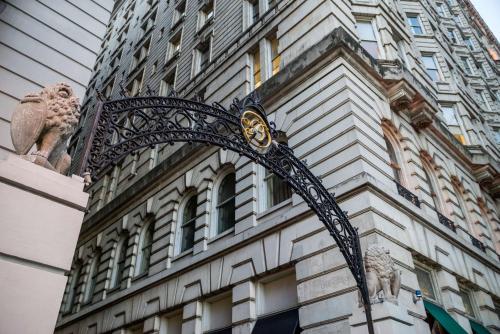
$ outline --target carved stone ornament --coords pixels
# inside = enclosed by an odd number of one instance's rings
[[[45,87],[40,93],[26,95],[16,107],[11,120],[11,136],[14,147],[17,153],[26,159],[34,163],[56,171],[62,174],[66,174],[71,164],[71,159],[67,152],[67,141],[73,133],[80,117],[78,100],[69,84],[59,83],[52,86]],[[27,155],[35,143],[37,150],[31,154]]]
[[[397,270],[392,259],[389,254],[389,251],[375,244],[376,245],[370,245],[365,253],[364,260],[367,285],[370,301],[373,304],[386,300],[397,305],[398,303],[397,299],[399,294],[401,283],[401,271]]]

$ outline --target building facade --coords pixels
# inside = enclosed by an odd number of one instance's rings
[[[19,100],[29,93],[39,92],[45,86],[60,82],[65,82],[71,85],[77,96],[83,99],[102,40],[114,4],[113,0],[95,1],[90,0],[68,1],[45,0],[41,1],[29,0],[25,1],[1,0],[0,6],[0,150],[14,151],[10,137],[10,120],[15,107]]]
[[[499,44],[467,0],[338,0],[225,1],[221,0],[126,0],[116,3],[83,105],[80,127],[71,144],[75,172],[81,165],[86,142],[92,129],[99,94],[108,99],[145,95],[167,96],[174,90],[180,96],[228,106],[234,98],[243,98],[256,89],[271,121],[285,134],[283,139],[333,193],[360,233],[362,250],[375,243],[388,249],[402,280],[397,307],[388,302],[373,304],[376,326],[385,333],[450,333],[449,323],[462,332],[499,331],[500,172],[499,161],[500,97]],[[359,311],[356,285],[345,262],[329,233],[306,204],[272,173],[236,153],[212,147],[179,143],[142,149],[117,162],[113,169],[90,186],[90,200],[61,309],[56,333],[262,333],[265,327],[278,333],[357,333],[360,329],[354,318]]]

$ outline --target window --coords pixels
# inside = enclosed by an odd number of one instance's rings
[[[151,253],[153,241],[154,227],[154,222],[150,221],[144,225],[139,241],[138,250],[139,248],[137,259],[138,266],[136,268],[136,276],[147,273],[149,269]]]
[[[230,172],[221,179],[220,183],[216,189],[216,201],[215,214],[214,212],[215,218],[216,230],[214,234],[219,234],[233,227],[235,223],[235,172]]]
[[[458,39],[457,37],[454,29],[447,29],[448,39],[454,44],[458,44]]]
[[[92,301],[92,297],[93,297],[98,274],[99,270],[98,270],[100,262],[101,254],[100,256],[100,251],[97,251],[92,260],[90,265],[90,269],[88,275],[87,282],[85,287],[84,296],[84,303],[88,303]]]
[[[173,22],[173,26],[175,26],[183,19],[185,15],[186,5],[186,1],[183,1],[175,8],[174,15],[172,22]]]
[[[436,62],[435,56],[430,54],[424,55],[423,53],[422,58],[423,63],[427,74],[429,75],[432,80],[433,81],[437,81],[441,80],[441,75]]]
[[[476,94],[479,100],[481,107],[489,111],[491,111],[491,107],[489,103],[488,99],[484,90],[476,90]]]
[[[462,21],[459,15],[457,14],[456,13],[453,17],[453,18],[455,22],[458,26],[463,26]]]
[[[195,61],[194,66],[195,72],[194,70],[194,75],[196,75],[207,67],[210,61],[211,43],[211,38],[207,38],[209,39],[204,42],[199,44],[199,45],[195,51],[195,55],[194,60]]]
[[[455,109],[452,107],[442,107],[441,110],[442,111],[444,120],[446,125],[451,125],[451,126],[459,124],[456,117],[455,113]]]
[[[167,56],[167,61],[179,55],[181,47],[181,39],[182,31],[180,31],[170,39],[169,44]]]
[[[159,96],[168,96],[169,93],[174,89],[175,83],[175,71],[172,71],[174,72],[168,74],[161,80],[160,85],[159,92]]]
[[[399,36],[398,35],[394,35],[394,39],[395,39],[397,45],[397,49],[398,55],[400,60],[404,66],[408,67],[408,63],[407,50],[405,45],[405,41]]]
[[[262,83],[261,69],[260,60],[260,50],[258,47],[257,50],[253,53],[252,57],[253,65],[253,88],[255,89],[259,87]]]
[[[66,312],[72,312],[73,308],[76,303],[76,298],[78,286],[78,281],[79,283],[82,267],[83,266],[79,263],[80,264],[75,265],[75,267],[71,281],[70,287],[68,293]]]
[[[258,20],[260,15],[259,10],[259,0],[252,0],[254,1],[250,1],[251,15],[250,14],[251,20],[251,22],[254,23]]]
[[[436,9],[438,13],[441,17],[445,17],[447,16],[445,11],[444,4],[442,3],[437,3],[436,5]]]
[[[276,34],[268,39],[270,47],[271,55],[271,62],[272,66],[271,71],[271,76],[272,76],[279,72],[280,68],[280,65],[281,57],[279,53],[278,46],[278,40],[276,36]]]
[[[393,146],[388,139],[384,135],[384,138],[389,156],[390,162],[390,166],[393,172],[394,180],[401,184],[401,168],[398,162],[397,158],[396,153]]]
[[[199,13],[198,24],[198,29],[202,28],[211,21],[214,15],[214,2],[215,1],[211,0],[210,1],[206,1],[204,6],[202,8]]]
[[[411,32],[414,34],[412,35],[421,35],[424,33],[419,16],[418,14],[408,14],[407,17]]]
[[[429,271],[419,267],[415,267],[415,271],[420,289],[424,297],[426,297],[435,300],[437,299],[436,296],[434,285],[434,281],[432,275],[433,274]]]
[[[143,71],[138,74],[134,78],[127,86],[127,91],[130,97],[131,96],[135,96],[139,95],[142,89],[143,81],[144,71]]]
[[[106,99],[110,99],[110,98],[112,94],[113,86],[114,86],[115,78],[113,78],[106,86],[104,89],[104,97],[105,95]]]
[[[357,21],[356,26],[359,37],[361,41],[361,45],[369,54],[375,58],[379,58],[379,49],[377,40],[375,35],[374,28],[372,21]]]
[[[461,59],[462,65],[463,63],[464,70],[467,75],[475,75],[475,74],[471,65],[469,57],[460,57]]]
[[[262,211],[264,211],[278,204],[283,202],[292,197],[292,191],[288,183],[280,178],[275,174],[271,172],[267,169],[263,167],[259,166],[259,172],[262,177],[263,182],[261,182],[261,191],[262,191],[259,195],[261,199],[260,207]]]
[[[181,207],[179,225],[177,233],[176,248],[176,255],[192,248],[194,244],[194,239],[197,205],[197,195],[192,195],[185,201]]]
[[[472,51],[476,50],[475,49],[474,44],[472,37],[465,37],[464,40],[466,46]]]
[[[144,34],[154,27],[154,25],[156,18],[156,13],[157,15],[156,9],[147,19],[142,25],[141,28]]]
[[[232,299],[231,295],[227,295],[222,296],[218,296],[205,302],[203,306],[203,318],[202,318],[204,333],[211,331],[214,331],[217,333],[224,333],[227,331],[215,331],[216,330],[220,330],[224,328],[228,328],[231,333],[232,317]]]
[[[298,309],[297,284],[295,278],[295,274],[287,274],[279,273],[277,278],[266,278],[259,282],[257,286],[257,314],[258,318],[254,328],[253,333],[302,333],[299,322]]]
[[[179,313],[163,316],[160,321],[160,325],[159,334],[178,334],[182,333],[182,313],[183,312]]]
[[[489,73],[490,73],[488,69],[488,65],[484,64],[486,63],[480,63],[482,64],[478,64],[478,68],[483,76],[483,78],[487,78],[490,77]]]
[[[475,317],[472,299],[469,291],[463,289],[459,289],[460,295],[461,296],[464,307],[466,314],[472,317]]]
[[[113,260],[113,267],[112,267],[110,288],[112,289],[120,286],[123,277],[125,267],[125,263],[127,254],[128,244],[129,240],[128,235],[122,235],[120,239],[117,244],[115,251],[115,256]]]

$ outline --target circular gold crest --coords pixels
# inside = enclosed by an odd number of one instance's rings
[[[267,124],[260,114],[255,111],[251,110],[245,110],[241,118],[241,122],[242,130],[244,136],[248,143],[256,150],[261,153],[265,153],[271,144],[271,136],[269,128]]]

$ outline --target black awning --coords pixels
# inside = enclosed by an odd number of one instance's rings
[[[252,332],[252,334],[293,334],[300,333],[299,320],[298,309],[294,309],[272,315],[263,317],[258,319]]]

